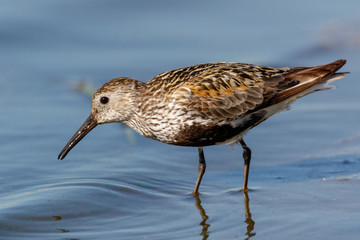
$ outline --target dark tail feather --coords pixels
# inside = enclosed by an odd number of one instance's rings
[[[348,73],[336,73],[336,71],[340,69],[346,62],[346,60],[338,60],[331,63],[307,68],[294,68],[294,71],[290,71],[289,73],[283,75],[283,77],[299,81],[299,84],[281,91],[274,96],[271,100],[271,104],[275,104],[298,95],[302,93],[306,94],[311,93],[306,91],[317,85],[337,80],[345,76]],[[298,96],[300,97],[304,95]]]

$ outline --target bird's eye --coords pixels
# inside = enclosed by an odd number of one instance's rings
[[[104,104],[108,103],[109,99],[110,98],[103,96],[105,97],[101,97],[100,101],[103,105]]]

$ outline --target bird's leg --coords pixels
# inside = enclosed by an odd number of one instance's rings
[[[205,161],[203,149],[202,147],[198,147],[199,157],[199,161],[198,176],[195,187],[193,193],[193,195],[197,195],[198,194],[198,190],[203,176],[205,172],[206,167],[206,163]]]
[[[249,171],[251,158],[251,150],[246,144],[242,138],[240,141],[239,141],[243,149],[244,167],[244,173],[243,186],[242,190],[243,192],[247,192],[248,190],[247,186],[248,182]]]

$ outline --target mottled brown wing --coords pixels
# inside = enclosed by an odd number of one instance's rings
[[[345,74],[335,72],[345,64],[346,60],[338,60],[332,63],[313,67],[297,67],[275,68],[268,67],[249,64],[235,63],[215,63],[201,64],[179,69],[172,70],[158,75],[151,79],[147,84],[150,92],[161,99],[166,99],[183,105],[189,110],[200,114],[210,119],[219,121],[233,119],[243,115],[249,111],[253,111],[273,105],[293,97],[300,97],[309,93],[308,89],[312,89],[315,85],[335,80],[344,76]]]
[[[284,80],[280,75],[285,71],[279,69],[263,67],[255,65],[230,63],[224,63],[201,73],[187,80],[175,91],[170,95],[178,100],[177,102],[187,105],[190,110],[194,110],[209,118],[216,120],[220,120],[233,119],[244,114],[248,111],[252,110],[261,105],[267,98],[272,96],[279,82]],[[265,79],[274,78],[273,83],[266,84]],[[272,89],[272,84],[275,87]],[[279,76],[278,78],[274,77]]]

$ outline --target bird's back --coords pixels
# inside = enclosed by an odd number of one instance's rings
[[[142,110],[149,112],[147,118],[151,120],[152,114],[156,115],[157,120],[149,123],[157,123],[159,131],[151,137],[170,144],[200,146],[222,143],[232,143],[237,141],[246,131],[255,126],[277,112],[282,111],[298,98],[322,87],[316,87],[325,83],[333,76],[338,78],[344,75],[336,75],[336,71],[345,64],[345,60],[339,60],[329,64],[313,67],[300,67],[274,68],[242,63],[215,63],[201,64],[173,70],[157,75],[146,84],[146,92],[153,100],[151,108]],[[159,108],[161,110],[156,110],[156,103]],[[159,119],[160,111],[162,115]]]
[[[221,62],[219,63],[212,63],[200,64],[177,69],[172,70],[159,74],[148,81],[146,85],[154,92],[162,93],[170,95],[183,86],[190,84],[195,84],[202,85],[202,87],[214,90],[221,90],[224,88],[229,88],[251,83],[252,82],[256,82],[260,79],[265,78],[269,78],[290,71],[283,69],[273,68],[250,64],[238,63]]]

